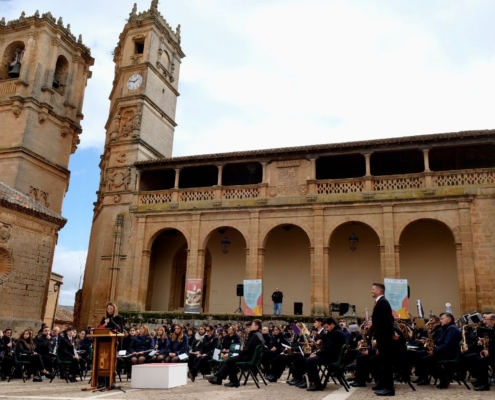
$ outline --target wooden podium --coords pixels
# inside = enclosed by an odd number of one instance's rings
[[[124,333],[115,333],[108,329],[94,329],[93,333],[86,336],[94,338],[93,345],[93,359],[91,377],[91,387],[82,389],[83,391],[96,390],[98,389],[98,378],[107,378],[108,385],[101,390],[104,391],[115,389],[121,389],[114,386],[116,372],[118,338],[124,337]]]

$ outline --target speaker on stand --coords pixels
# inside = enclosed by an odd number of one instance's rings
[[[294,302],[294,315],[303,315],[303,303],[301,302]]]
[[[234,311],[234,314],[237,313],[243,314],[243,311],[241,307],[241,300],[244,294],[244,285],[242,284],[238,284],[236,288],[236,293],[239,298],[239,304],[238,308]]]

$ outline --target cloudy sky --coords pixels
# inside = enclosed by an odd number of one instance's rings
[[[495,2],[491,0],[416,0],[356,0],[342,1],[320,0],[161,0],[159,9],[172,27],[182,26],[182,47],[187,56],[181,66],[174,156],[323,143],[490,128],[495,128],[494,100],[495,86]],[[24,10],[28,16],[49,11],[70,25],[73,34],[81,34],[96,60],[86,92],[81,146],[71,160],[72,178],[62,214],[70,220],[60,234],[55,256],[54,270],[65,276],[60,304],[72,305],[86,257],[94,203],[99,177],[98,164],[103,145],[114,66],[111,55],[135,0],[87,0],[83,2],[54,0],[0,0],[0,18],[16,19]],[[138,0],[138,11],[148,10],[151,0]]]

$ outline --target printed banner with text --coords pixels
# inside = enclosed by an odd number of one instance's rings
[[[385,297],[389,302],[391,306],[394,318],[409,319],[408,288],[407,279],[391,279],[387,278],[384,279],[385,291]]]
[[[184,313],[200,313],[201,309],[202,297],[202,279],[187,279],[186,290],[185,308]]]
[[[244,315],[251,316],[262,316],[262,280],[258,279],[259,280],[244,280]]]

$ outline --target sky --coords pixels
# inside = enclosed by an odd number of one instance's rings
[[[495,128],[494,98],[495,88],[495,2],[491,0],[416,0],[335,0],[162,0],[159,5],[160,12],[173,28],[181,24],[182,48],[186,55],[181,65],[173,156],[177,156],[394,137],[424,134]],[[59,304],[73,305],[75,291],[81,286],[99,177],[99,157],[102,152],[114,69],[112,54],[135,0],[87,0],[83,2],[52,0],[0,0],[0,19],[15,20],[24,10],[29,17],[38,9],[41,14],[48,11],[71,25],[71,30],[77,37],[80,33],[95,59],[92,78],[88,82],[83,113],[81,144],[70,162],[71,179],[62,214],[69,221],[59,235],[53,270],[65,276]],[[138,11],[148,10],[152,0],[137,0]]]

